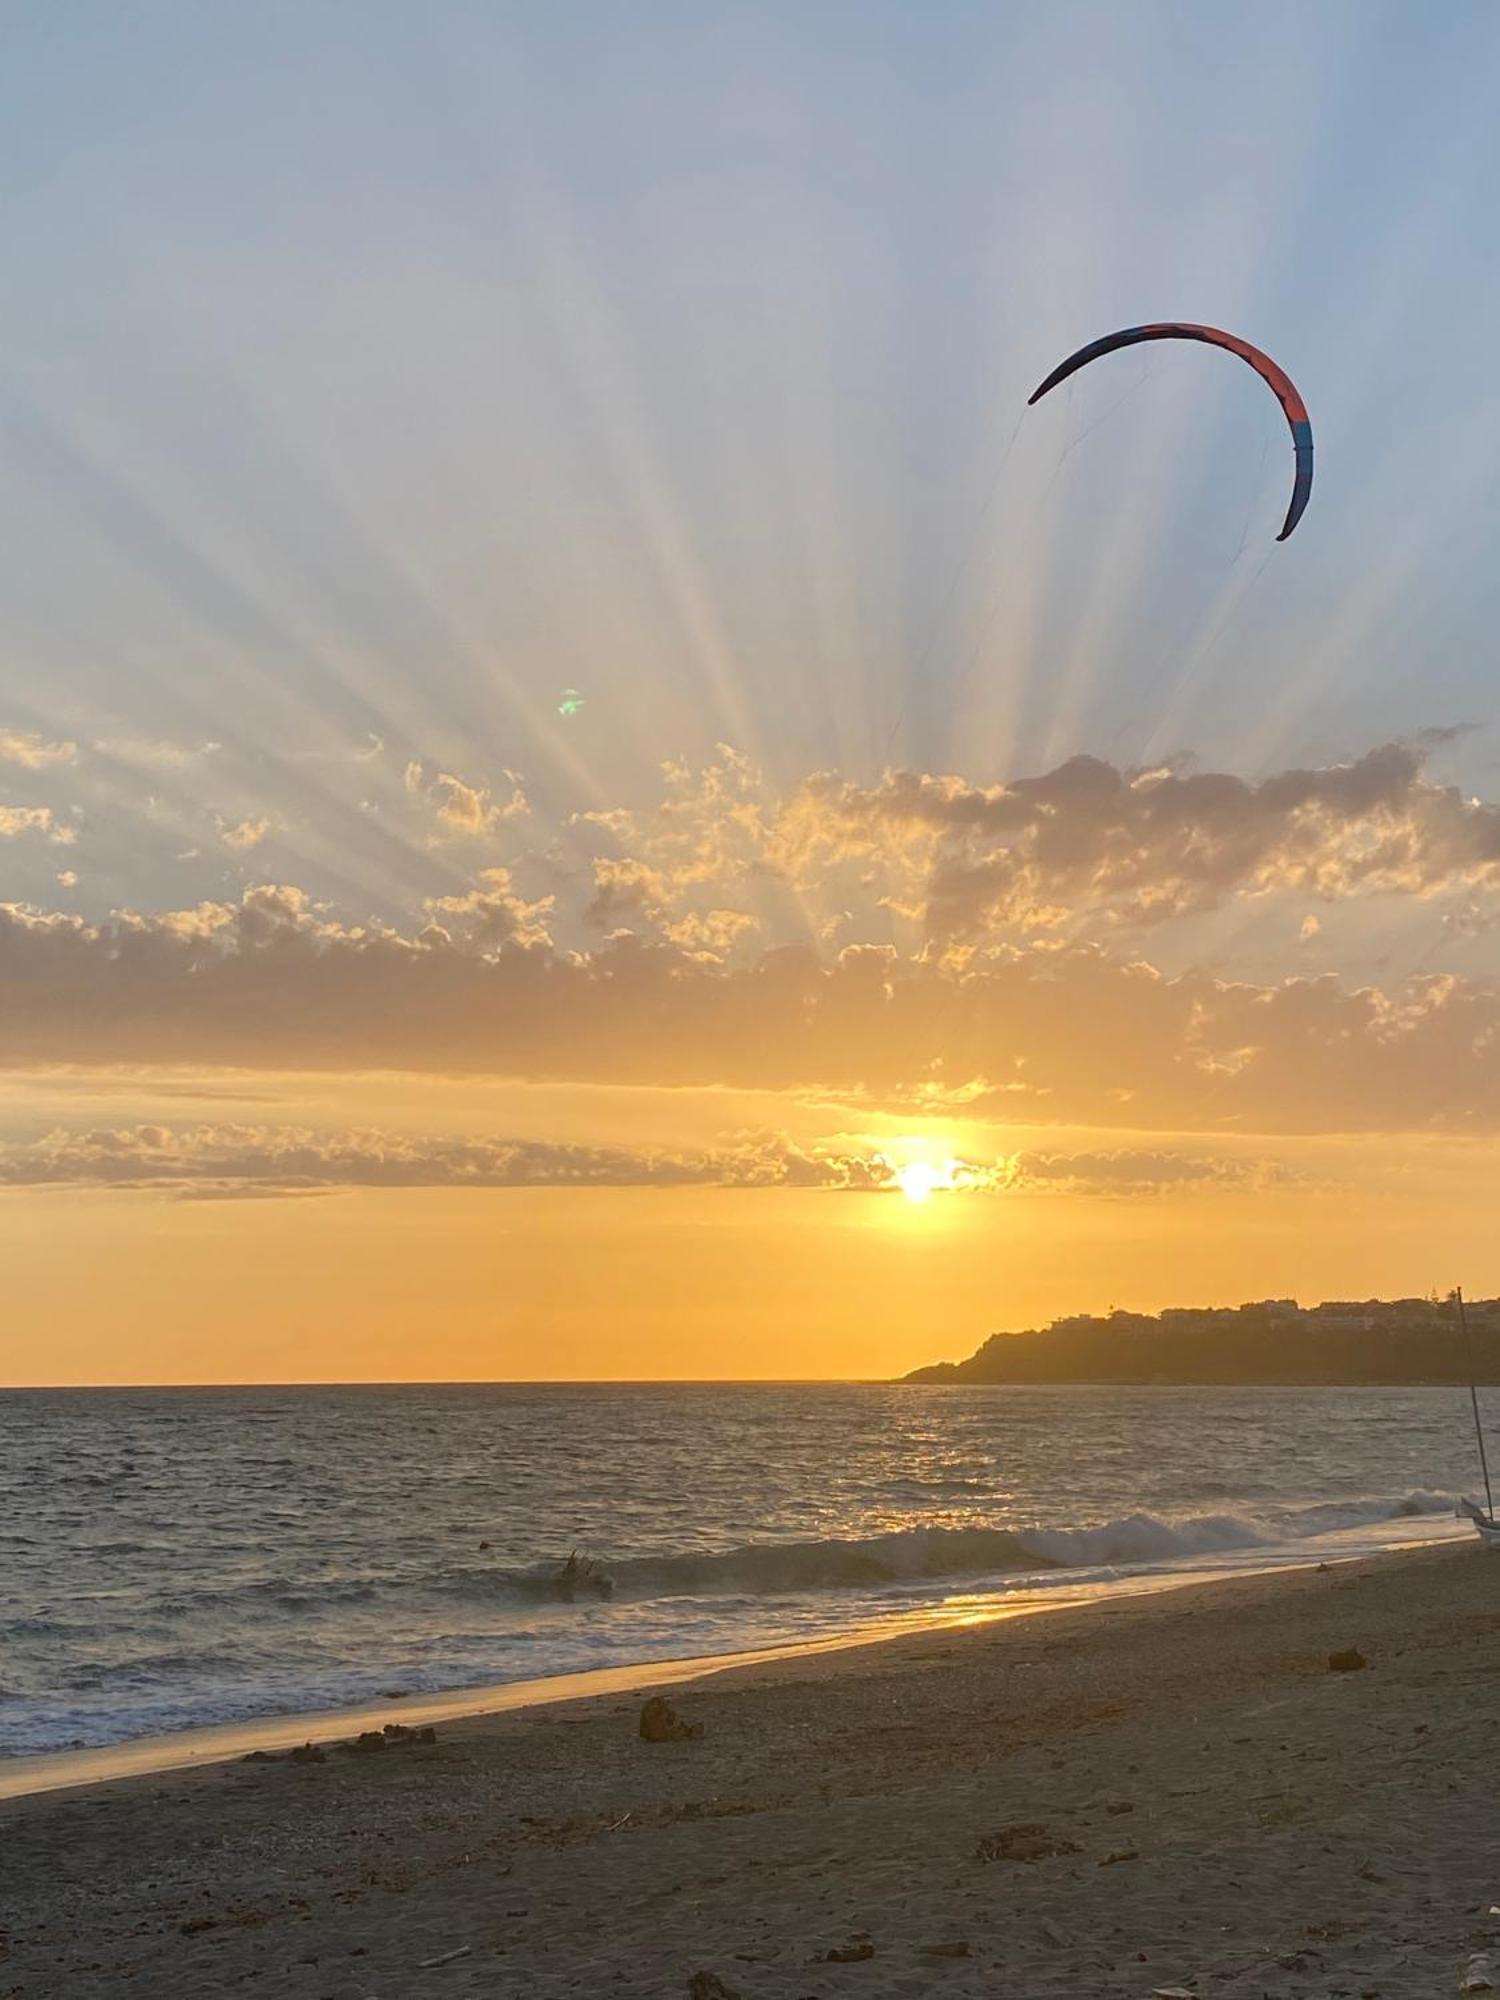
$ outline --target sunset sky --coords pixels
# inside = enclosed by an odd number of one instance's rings
[[[1500,14],[1491,5],[850,5],[75,4],[6,13],[0,57],[0,1382],[888,1375],[1069,1310],[1500,1288],[1500,204]],[[1234,328],[1285,365],[1310,405],[1319,461],[1309,513],[1280,547],[1292,452],[1276,401],[1232,356],[1176,343],[1110,356],[1028,411],[1026,395],[1075,346],[1114,328],[1173,316]]]

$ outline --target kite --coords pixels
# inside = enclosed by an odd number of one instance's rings
[[[1054,369],[1027,400],[1032,406],[1061,382],[1098,357],[1138,343],[1166,339],[1187,339],[1222,347],[1248,363],[1269,386],[1281,404],[1291,430],[1295,457],[1294,484],[1289,508],[1277,541],[1285,541],[1297,526],[1310,497],[1313,473],[1313,445],[1310,419],[1300,394],[1286,373],[1262,351],[1232,334],[1203,325],[1167,322],[1124,329],[1085,345]]]

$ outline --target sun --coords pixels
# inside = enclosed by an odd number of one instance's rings
[[[936,1190],[951,1185],[944,1171],[927,1161],[913,1161],[897,1170],[894,1177],[897,1185],[908,1200],[917,1203],[926,1202]]]
[[[965,1192],[991,1183],[984,1169],[959,1157],[950,1155],[939,1158],[915,1158],[893,1168],[890,1181],[910,1202],[921,1205],[928,1202],[934,1194]]]

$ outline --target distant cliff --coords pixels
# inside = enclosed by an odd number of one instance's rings
[[[1449,1301],[1405,1299],[1394,1301],[1332,1301],[1306,1309],[1291,1300],[1262,1301],[1233,1308],[1174,1308],[1155,1316],[1122,1312],[1059,1319],[1044,1328],[994,1334],[966,1361],[921,1367],[902,1379],[918,1384],[1044,1384],[1051,1383],[1312,1385],[1460,1384],[1469,1376],[1456,1310]],[[1500,1300],[1478,1300],[1466,1305],[1475,1367],[1481,1383],[1500,1384]]]

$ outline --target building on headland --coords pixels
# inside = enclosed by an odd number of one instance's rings
[[[1291,1298],[1271,1298],[1230,1307],[1169,1307],[1154,1315],[1112,1309],[1107,1315],[1069,1314],[1042,1328],[992,1334],[968,1360],[919,1369],[905,1379],[917,1382],[1029,1383],[1100,1382],[1136,1383],[1437,1384],[1467,1380],[1470,1352],[1479,1380],[1500,1383],[1500,1297],[1465,1301],[1470,1339],[1465,1350],[1453,1301],[1435,1295],[1391,1300],[1328,1300],[1306,1308]]]

